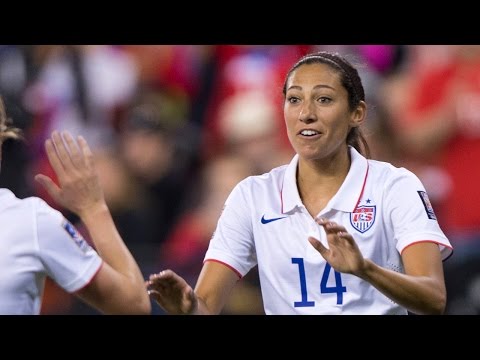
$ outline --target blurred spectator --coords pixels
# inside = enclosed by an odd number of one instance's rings
[[[179,97],[165,92],[145,92],[140,94],[139,98],[127,113],[125,119],[120,128],[120,154],[129,170],[145,191],[145,218],[148,228],[144,241],[151,244],[160,245],[164,240],[178,216],[184,205],[184,198],[187,194],[190,182],[196,180],[191,177],[192,168],[195,164],[195,141],[192,137],[191,130],[187,127],[188,113],[188,105],[183,97]],[[189,143],[184,147],[185,142]]]
[[[61,46],[38,46],[36,50],[42,60],[36,81],[28,90],[26,100],[29,107],[34,113],[41,117],[43,124],[43,131],[48,135],[52,129],[63,129],[68,130],[75,134],[82,133],[93,146],[102,142],[105,133],[111,133],[111,124],[118,108],[126,105],[134,94],[137,83],[137,69],[135,64],[129,56],[118,47],[103,45],[83,45]],[[44,139],[36,139],[40,144]]]
[[[204,256],[226,199],[228,195],[236,184],[251,174],[250,163],[240,156],[234,155],[227,155],[210,160],[205,167],[197,190],[200,194],[198,202],[185,212],[162,247],[161,251],[159,268],[174,268],[191,286],[195,285],[203,263]],[[263,313],[263,307],[258,282],[258,273],[254,270],[241,280],[227,305],[225,306],[224,313],[235,314],[246,313],[250,314]]]
[[[208,157],[223,152],[224,140],[220,132],[220,109],[225,100],[240,93],[257,92],[263,93],[269,99],[274,102],[277,113],[278,127],[282,129],[281,134],[285,147],[289,146],[288,138],[283,130],[282,104],[284,99],[280,96],[285,74],[293,62],[300,56],[308,52],[310,46],[290,45],[219,45],[214,50],[214,71],[211,75],[212,84],[210,97],[208,98],[204,121],[202,152],[204,156]]]
[[[137,84],[137,67],[129,56],[118,47],[106,45],[41,45],[33,47],[33,55],[37,67],[35,79],[25,91],[24,99],[25,105],[35,118],[35,125],[31,131],[32,149],[37,160],[32,171],[51,175],[52,173],[43,151],[43,143],[53,129],[67,130],[76,135],[82,134],[94,149],[114,136],[112,126],[119,109],[126,106],[135,92]],[[48,195],[37,184],[35,188],[36,194],[45,199],[49,204],[53,205]]]
[[[444,265],[449,302],[447,308],[447,314],[480,314],[480,293],[476,290],[480,277],[480,214],[477,210],[477,203],[480,196],[480,167],[474,165],[480,160],[480,46],[463,46],[415,46],[413,62],[403,78],[398,82],[397,91],[394,95],[399,102],[397,108],[393,110],[396,130],[401,139],[403,149],[424,172],[415,170],[424,182],[433,203],[438,219],[455,249],[455,253],[451,260]]]
[[[275,167],[289,163],[293,155],[292,148],[284,145],[281,138],[284,127],[280,125],[274,103],[261,92],[252,91],[240,93],[227,98],[219,109],[219,129],[226,146],[226,151],[244,157],[251,165],[254,174],[263,174]]]

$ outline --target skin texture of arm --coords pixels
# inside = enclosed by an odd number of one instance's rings
[[[210,261],[206,261],[201,272],[196,286],[195,291],[179,276],[171,270],[164,270],[157,274],[151,275],[147,284],[150,296],[168,313],[177,315],[181,314],[186,315],[210,315],[219,314],[223,308],[231,291],[239,279],[236,273],[226,266],[216,262]]]
[[[117,230],[105,201],[98,177],[94,167],[93,155],[91,151],[83,137],[78,137],[76,142],[68,132],[62,132],[63,140],[59,133],[55,131],[50,139],[46,140],[45,147],[48,158],[58,178],[59,186],[54,183],[52,179],[42,174],[36,175],[35,179],[45,187],[49,194],[57,203],[73,212],[79,216],[88,230],[97,251],[104,261],[100,269],[90,283],[75,294],[85,302],[106,314],[150,314],[151,308],[149,297],[145,290],[143,276],[136,262],[123,241]]]
[[[405,270],[405,274],[386,269],[363,257],[353,237],[347,233],[345,227],[324,219],[317,219],[317,223],[323,226],[326,232],[329,249],[316,239],[310,236],[309,241],[312,245],[336,271],[353,274],[368,282],[385,295],[411,312],[419,314],[434,314],[438,315],[444,312],[446,304],[446,292],[441,258],[437,243],[422,242],[411,245],[403,251],[402,256]]]

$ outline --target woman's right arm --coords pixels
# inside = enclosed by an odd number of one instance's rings
[[[247,183],[241,181],[232,191],[226,201],[206,254],[204,263],[194,290],[179,276],[169,269],[156,274],[151,275],[148,283],[149,293],[166,312],[172,314],[220,314],[233,288],[240,278],[248,272],[256,263],[254,254],[253,231],[251,225],[251,208],[247,205],[251,203],[243,190]]]

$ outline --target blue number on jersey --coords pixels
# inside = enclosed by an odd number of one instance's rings
[[[343,292],[347,292],[346,287],[342,286],[341,274],[334,270],[335,278],[335,286],[327,286],[327,283],[331,268],[330,264],[327,262],[321,280],[320,289],[321,293],[337,293],[337,305],[343,304]]]
[[[320,287],[320,293],[337,293],[337,305],[343,304],[343,293],[347,291],[346,287],[342,286],[342,281],[340,273],[334,270],[335,282],[335,286],[327,286],[327,282],[331,271],[331,267],[327,262],[322,277]],[[307,291],[306,278],[305,267],[303,258],[292,258],[292,264],[297,264],[299,269],[301,296],[302,298],[300,302],[294,302],[294,307],[311,307],[315,306],[315,301],[307,301],[308,295]]]
[[[315,302],[313,301],[308,301],[307,298],[308,294],[307,293],[307,288],[306,283],[305,272],[304,259],[302,258],[292,258],[292,263],[294,264],[298,264],[300,279],[300,283],[302,300],[299,302],[294,302],[294,306],[297,307],[311,307],[315,306]]]

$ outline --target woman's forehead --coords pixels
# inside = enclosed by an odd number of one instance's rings
[[[334,88],[338,87],[340,79],[339,75],[337,70],[328,65],[319,63],[313,64],[306,64],[302,65],[296,69],[291,75],[288,80],[287,85],[287,90],[292,87],[315,86],[320,86],[325,85]]]

